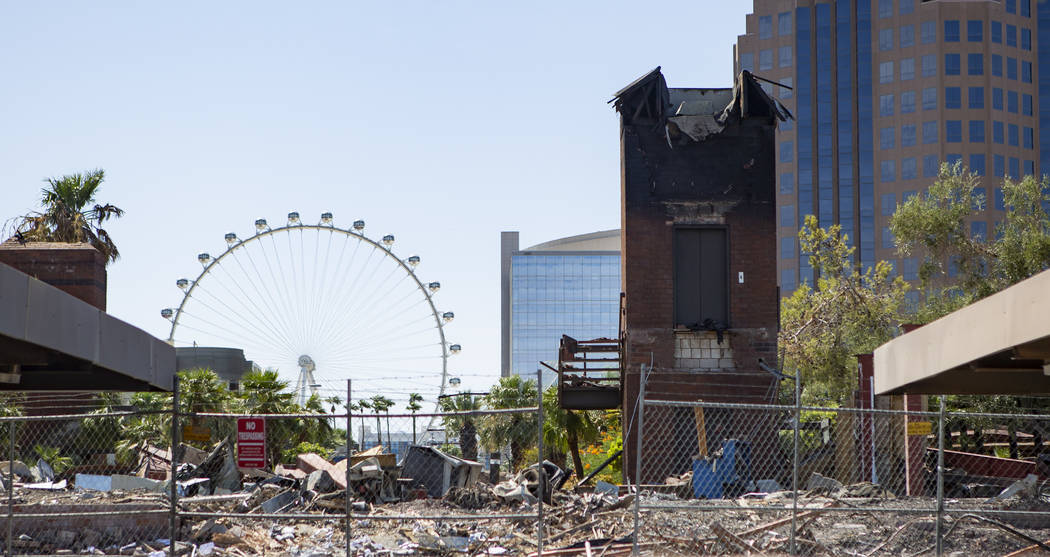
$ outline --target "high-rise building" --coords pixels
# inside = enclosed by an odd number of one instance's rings
[[[940,164],[960,161],[980,177],[985,210],[969,224],[971,235],[988,236],[1003,217],[1002,180],[1050,171],[1050,75],[1038,72],[1042,60],[1050,69],[1050,3],[1027,0],[754,0],[753,13],[747,16],[746,34],[739,37],[735,50],[735,72],[746,70],[778,84],[764,83],[765,88],[793,111],[797,121],[779,125],[777,132],[778,274],[783,294],[794,289],[801,279],[812,278],[807,256],[800,254],[796,233],[806,215],[816,215],[822,227],[838,223],[849,236],[863,265],[889,259],[902,277],[912,281],[918,276],[918,259],[897,260],[888,220],[899,203],[924,190],[936,177]]]
[[[524,249],[519,249],[518,232],[501,232],[501,303],[502,377],[514,374],[534,377],[542,361],[557,368],[559,342],[563,334],[582,340],[618,337],[620,282],[620,230],[610,230],[564,238],[543,243]],[[555,373],[544,373],[544,385],[553,384]]]

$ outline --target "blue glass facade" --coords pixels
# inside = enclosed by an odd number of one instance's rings
[[[543,360],[556,367],[558,345],[562,335],[568,335],[578,339],[616,338],[618,334],[620,279],[620,256],[616,254],[560,254],[548,252],[534,254],[524,253],[514,254],[511,259],[511,373],[523,375],[534,375]],[[554,379],[553,373],[543,377],[547,384]]]
[[[1039,102],[1039,158],[1041,171],[1045,175],[1050,167],[1050,2],[1040,1],[1037,5],[1037,24],[1038,50],[1037,59],[1039,66],[1045,70],[1039,72],[1038,80]]]
[[[811,84],[812,74],[811,47],[812,33],[810,19],[810,7],[798,7],[796,11],[796,92],[797,141],[798,145],[797,174],[798,223],[803,223],[805,216],[814,212],[813,198],[814,182],[812,142],[813,138],[813,94]],[[807,254],[799,254],[800,280],[811,280],[811,271]]]

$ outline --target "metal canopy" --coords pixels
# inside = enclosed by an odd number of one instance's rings
[[[77,298],[4,264],[0,264],[0,391],[95,391],[108,390],[131,391],[170,391],[175,370],[175,350],[170,345],[125,322],[121,321]]]
[[[876,394],[1050,394],[1050,270],[1039,274],[886,343],[874,351],[874,380]]]

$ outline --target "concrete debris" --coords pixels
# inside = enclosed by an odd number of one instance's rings
[[[807,490],[814,491],[823,491],[834,492],[843,488],[843,484],[833,478],[826,477],[816,472],[813,472],[807,483]]]
[[[411,487],[422,487],[430,498],[441,498],[451,487],[469,487],[477,482],[483,467],[481,463],[452,456],[433,447],[412,445],[402,463],[402,477],[412,479]]]
[[[989,500],[1005,500],[1017,495],[1024,498],[1033,499],[1038,497],[1038,488],[1039,478],[1034,474],[1028,474],[1025,478],[1018,480]]]

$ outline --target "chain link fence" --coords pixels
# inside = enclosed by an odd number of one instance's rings
[[[981,554],[1003,554],[1032,545],[1050,545],[1050,451],[1045,438],[1050,416],[1033,414],[992,414],[896,409],[829,408],[779,405],[643,400],[638,411],[639,430],[631,469],[641,495],[635,502],[637,545],[667,545],[701,554],[725,552],[789,552],[794,554],[909,555],[973,552],[977,543]]]

